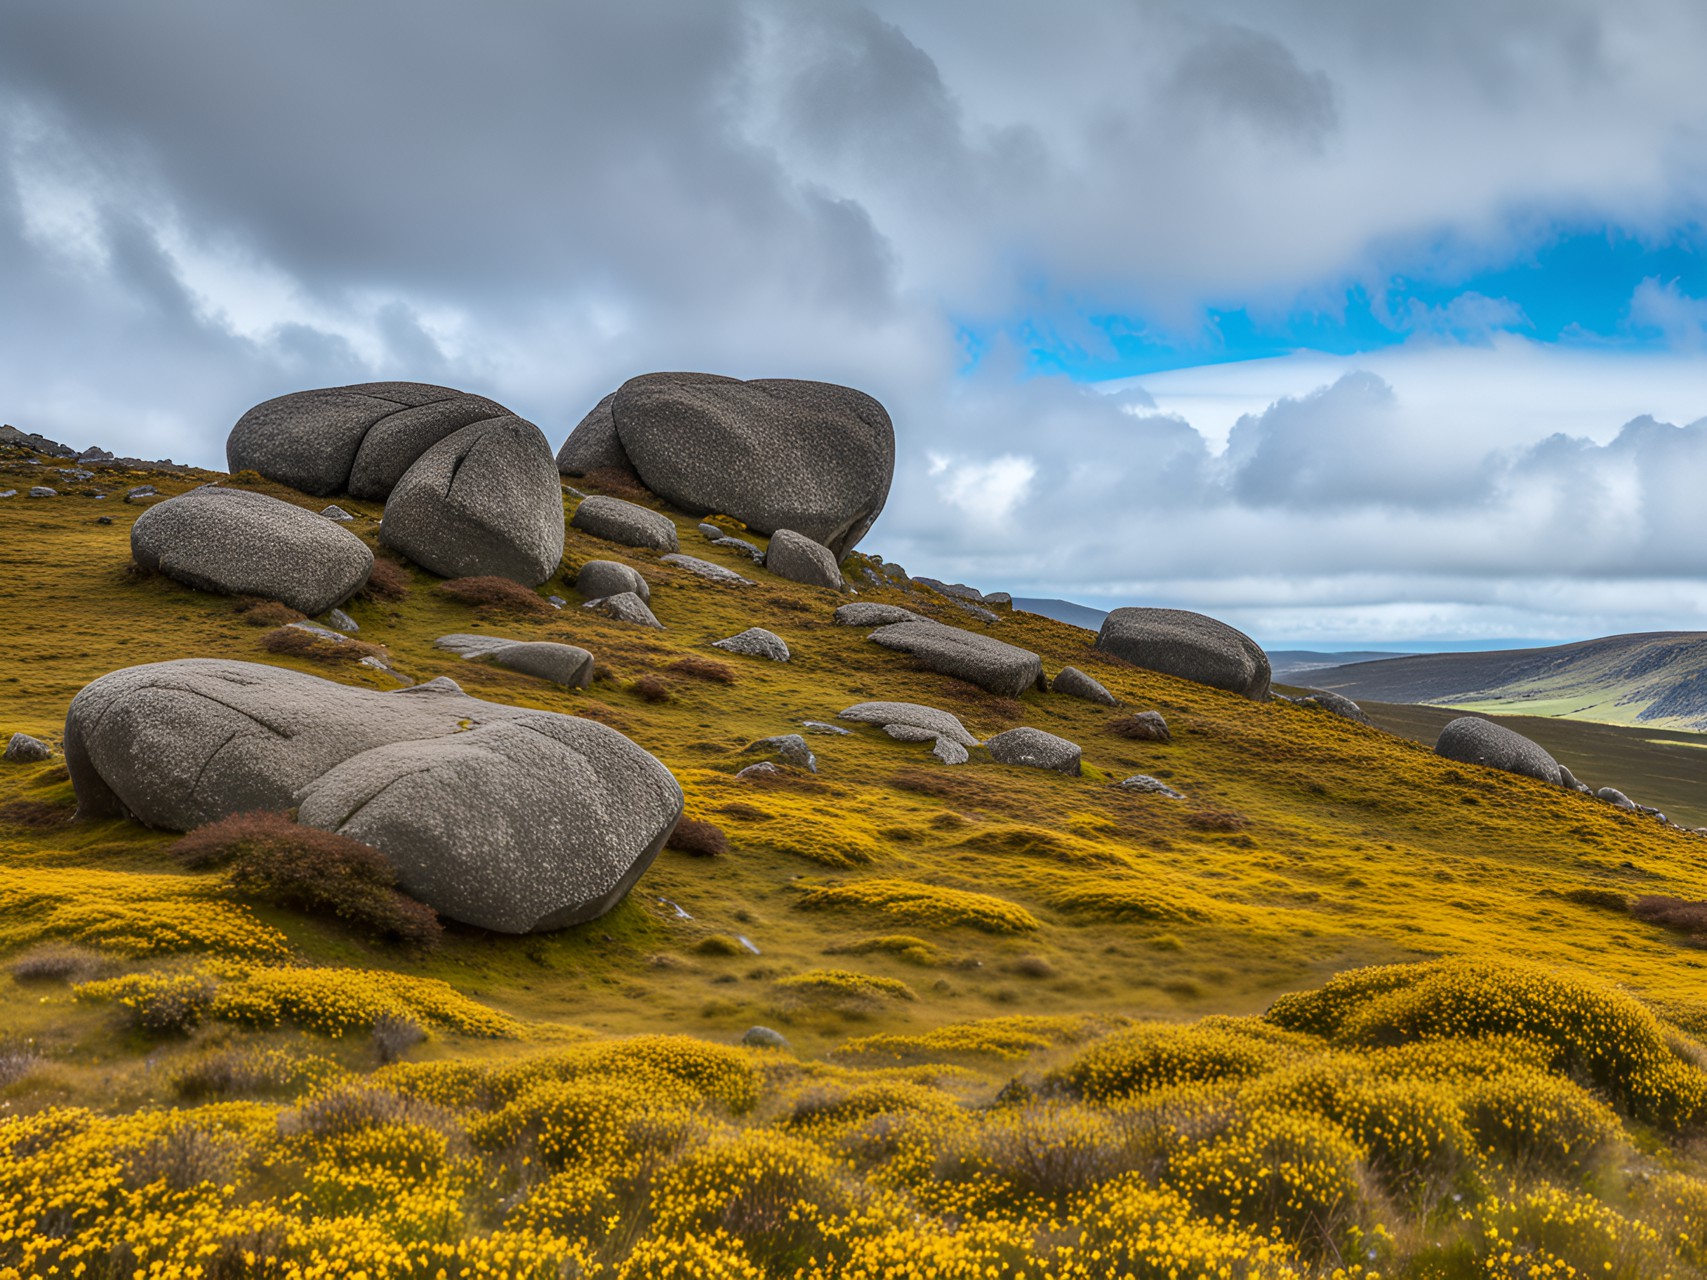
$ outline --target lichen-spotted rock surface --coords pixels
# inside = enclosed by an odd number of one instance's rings
[[[1095,647],[1140,667],[1235,692],[1258,702],[1269,696],[1271,669],[1267,656],[1254,641],[1234,628],[1202,614],[1176,609],[1132,607],[1115,609],[1104,618]]]
[[[73,699],[66,721],[65,755],[83,817],[132,817],[150,826],[183,831],[241,811],[297,809],[302,822],[354,838],[383,851],[396,866],[401,887],[452,919],[509,934],[551,929],[593,918],[615,906],[657,854],[682,813],[683,791],[662,764],[623,735],[592,720],[476,700],[446,678],[391,693],[351,687],[285,669],[218,659],[185,659],[122,669],[92,682]]]

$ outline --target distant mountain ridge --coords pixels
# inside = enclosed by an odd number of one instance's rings
[[[1707,732],[1707,632],[1657,632],[1614,636],[1550,647],[1481,652],[1412,655],[1319,668],[1308,672],[1309,684],[1359,700],[1442,705],[1491,713],[1519,714]]]

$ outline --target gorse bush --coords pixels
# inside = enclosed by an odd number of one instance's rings
[[[382,852],[338,834],[298,824],[282,813],[257,812],[234,815],[189,832],[172,847],[177,858],[193,870],[224,869],[228,886],[234,893],[309,913],[333,916],[368,933],[423,948],[437,945],[443,929],[431,908],[396,890],[396,871]]]

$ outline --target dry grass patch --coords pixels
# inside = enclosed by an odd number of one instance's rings
[[[348,638],[336,639],[297,627],[287,625],[270,632],[262,640],[262,646],[269,653],[279,656],[301,658],[324,663],[356,663],[366,656],[385,660],[386,652],[384,647]]]
[[[445,597],[476,608],[504,614],[545,616],[554,615],[558,612],[535,592],[509,579],[495,576],[477,576],[446,580],[438,584],[436,591]]]

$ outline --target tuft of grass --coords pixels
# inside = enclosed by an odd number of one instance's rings
[[[414,1018],[404,1014],[387,1012],[374,1019],[371,1037],[379,1064],[385,1066],[401,1061],[409,1050],[425,1040],[428,1034]]]
[[[438,594],[466,605],[496,613],[516,615],[555,615],[556,611],[538,594],[510,579],[494,576],[477,576],[446,580],[434,588]]]
[[[234,608],[236,615],[247,625],[258,627],[280,627],[292,622],[305,620],[306,615],[278,601],[255,597],[247,597],[240,600]]]
[[[866,879],[808,890],[797,904],[803,910],[838,909],[871,912],[909,923],[939,927],[966,927],[994,934],[1015,934],[1035,931],[1042,926],[1027,910],[1013,903],[985,894],[896,879]]]
[[[629,687],[630,691],[649,703],[662,703],[670,701],[674,696],[668,684],[656,675],[648,674],[634,681]]]
[[[411,579],[407,570],[395,561],[382,556],[376,556],[367,582],[358,594],[360,598],[376,602],[393,603],[401,601],[407,597],[411,589]]]
[[[695,655],[687,655],[670,664],[667,670],[673,674],[707,682],[727,685],[734,684],[737,678],[735,670],[727,664]]]
[[[708,821],[683,817],[666,842],[666,847],[695,856],[706,857],[720,856],[729,852],[731,847],[727,836],[719,827]]]

